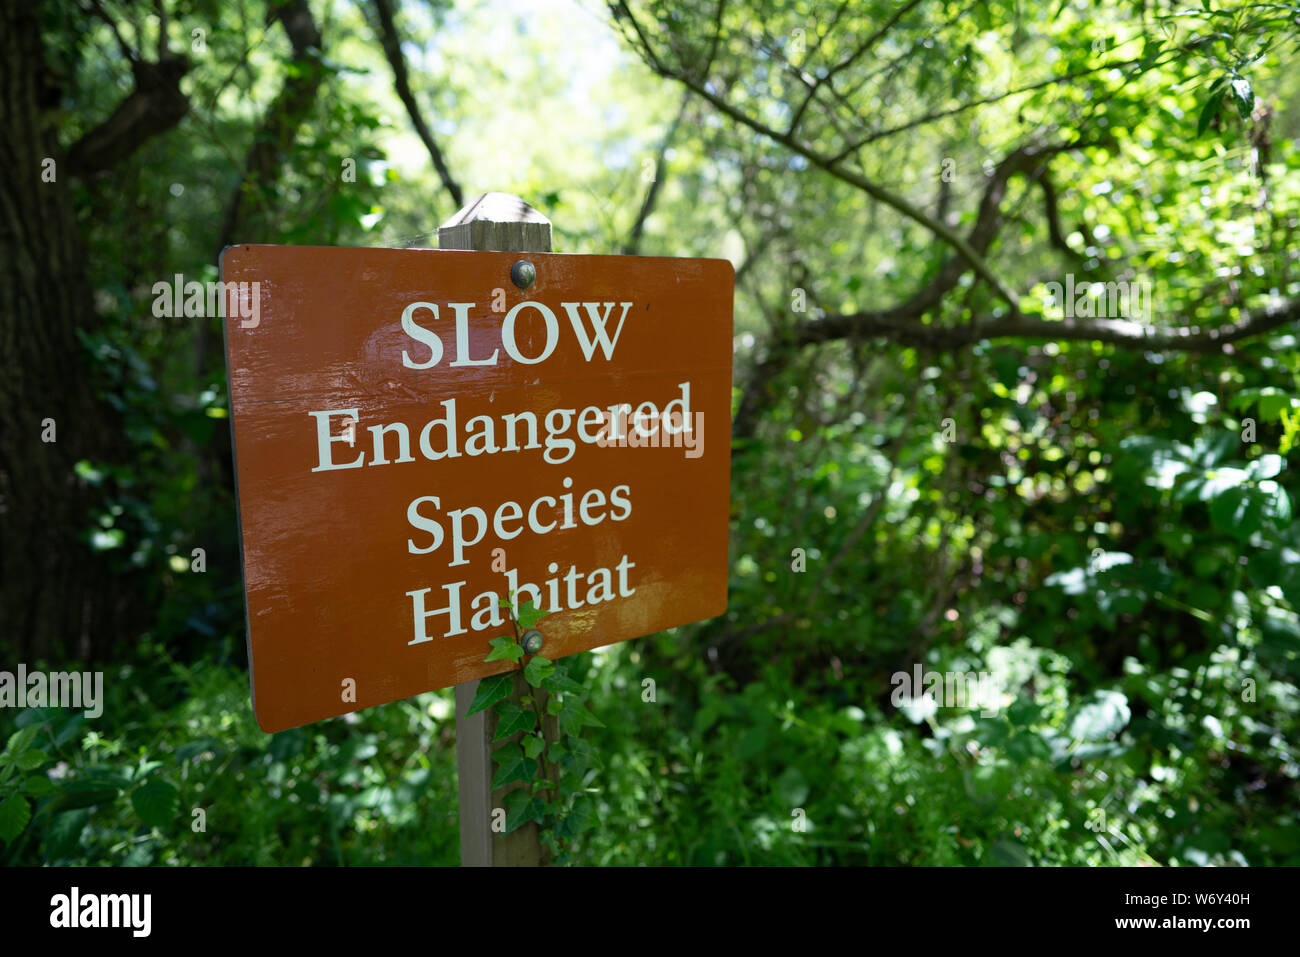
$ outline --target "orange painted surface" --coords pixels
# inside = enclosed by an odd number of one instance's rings
[[[489,605],[507,597],[509,582],[538,584],[546,657],[556,658],[721,614],[727,597],[733,269],[723,260],[317,247],[236,246],[221,256],[222,281],[247,284],[239,308],[227,310],[226,332],[254,709],[263,730],[276,731],[509,670],[508,662],[483,663],[489,640],[512,629],[491,622]],[[509,280],[510,266],[521,258],[536,265],[537,281],[522,291]],[[620,402],[633,408],[623,419],[608,412]],[[662,411],[681,412],[689,401],[689,416],[663,420]],[[614,444],[632,434],[647,445]],[[528,448],[534,420],[539,448]],[[350,679],[356,701],[344,700]]]

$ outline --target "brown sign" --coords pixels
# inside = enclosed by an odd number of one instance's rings
[[[556,658],[717,615],[727,598],[733,269],[725,260],[247,245],[226,249],[221,264],[245,586],[254,710],[263,730],[276,731],[506,671],[510,662],[483,663],[490,639],[511,631],[504,601],[529,599],[550,614],[541,623],[547,657]],[[511,279],[511,266],[523,258],[535,266],[536,280],[522,290]]]

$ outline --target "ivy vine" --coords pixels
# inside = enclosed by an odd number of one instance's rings
[[[582,685],[571,677],[568,666],[538,654],[530,655],[524,649],[522,636],[545,616],[530,600],[522,604],[516,617],[511,602],[502,602],[514,632],[492,639],[485,662],[509,660],[520,667],[482,680],[467,714],[490,709],[498,718],[493,759],[497,769],[490,786],[493,791],[518,782],[522,785],[506,795],[504,833],[509,833],[531,821],[537,823],[547,862],[566,864],[572,841],[596,822],[596,808],[589,782],[598,774],[598,763],[590,743],[580,737],[582,727],[604,727],[587,705],[588,693]],[[511,700],[517,674],[521,672],[532,693],[521,701]],[[543,727],[547,718],[554,718],[554,740],[548,742]],[[522,733],[518,741],[508,740]]]

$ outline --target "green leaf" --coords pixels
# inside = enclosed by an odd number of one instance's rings
[[[507,738],[521,731],[532,731],[536,725],[536,716],[534,712],[523,708],[512,702],[504,702],[496,709],[499,717],[498,727],[493,739],[494,742]]]
[[[1259,490],[1237,486],[1228,489],[1217,496],[1210,505],[1210,514],[1215,526],[1239,539],[1244,541],[1261,528],[1264,514],[1265,496]]]
[[[584,694],[585,688],[569,676],[566,669],[557,664],[554,672],[543,681],[542,687],[549,692],[567,692],[577,694]]]
[[[539,687],[544,680],[552,675],[555,669],[554,663],[540,654],[532,658],[525,667],[524,672],[525,678],[532,687]]]
[[[529,735],[523,739],[522,744],[523,751],[526,757],[533,759],[537,759],[545,747],[545,741],[541,736],[535,735]]]
[[[1224,91],[1222,87],[1222,80],[1212,90],[1203,106],[1197,122],[1197,137],[1202,136],[1220,111],[1224,97]]]
[[[37,734],[39,729],[39,725],[29,725],[16,732],[9,738],[5,754],[16,757],[25,751]]]
[[[532,627],[548,614],[534,605],[531,598],[520,605],[518,616],[518,621],[521,629],[525,630]]]
[[[61,746],[78,736],[85,722],[85,717],[81,714],[76,714],[62,727],[56,735],[54,740],[55,746]]]
[[[573,737],[567,741],[567,748],[572,754],[589,758],[593,756],[594,750],[590,742],[580,737]]]
[[[174,823],[179,803],[179,793],[175,787],[168,782],[155,778],[143,784],[134,790],[131,795],[131,802],[140,818],[152,827],[166,827]]]
[[[300,728],[296,728],[274,734],[271,738],[267,750],[272,759],[278,762],[288,762],[304,751],[308,743],[307,733]]]
[[[24,771],[28,771],[36,769],[49,760],[48,756],[43,750],[36,749],[26,751],[19,755],[16,763],[19,769]]]
[[[47,861],[57,861],[72,856],[80,844],[81,836],[89,820],[90,814],[89,809],[77,809],[55,815],[45,830],[45,857]]]
[[[1266,454],[1251,464],[1249,471],[1253,478],[1258,480],[1271,479],[1280,473],[1285,466],[1285,460],[1278,454]]]
[[[1260,418],[1265,422],[1279,421],[1285,411],[1292,410],[1300,406],[1300,402],[1294,396],[1275,387],[1269,387],[1245,389],[1239,391],[1234,397],[1231,403],[1237,410],[1243,410],[1258,401]]]
[[[513,689],[513,673],[506,673],[481,680],[474,698],[466,714],[469,716],[486,709],[509,695]]]
[[[30,807],[26,798],[15,794],[0,802],[0,840],[9,843],[23,831],[30,819]]]
[[[1116,734],[1125,727],[1130,719],[1131,714],[1125,694],[1113,691],[1099,691],[1094,694],[1093,700],[1079,709],[1070,724],[1069,733],[1072,738],[1085,741],[1095,741],[1102,740]]]
[[[794,808],[802,805],[809,794],[809,787],[804,776],[797,767],[790,766],[776,780],[773,785],[773,793],[782,807]]]
[[[594,801],[588,795],[579,795],[574,798],[570,811],[566,816],[567,831],[574,836],[588,830],[596,824],[598,820]]]
[[[49,778],[43,775],[30,775],[24,782],[24,790],[33,797],[38,798],[46,797],[56,792],[57,788]]]
[[[546,803],[542,798],[530,795],[526,789],[518,789],[508,794],[505,800],[506,819],[505,832],[509,833],[530,821],[534,821],[540,824],[544,818]]]
[[[1006,741],[1005,749],[1008,757],[1017,765],[1022,765],[1035,758],[1050,759],[1052,755],[1051,747],[1040,735],[1032,732],[1023,732],[1015,735]]]
[[[494,790],[516,781],[530,782],[538,770],[538,761],[526,757],[518,744],[509,744],[498,749],[493,755],[493,759],[497,764],[499,769],[493,779],[490,787]]]
[[[1018,867],[1031,866],[1032,864],[1024,845],[1018,841],[1006,837],[995,842],[987,851],[985,861],[989,866],[1009,866]]]
[[[1275,522],[1279,525],[1289,525],[1293,518],[1293,511],[1291,499],[1284,488],[1278,486],[1272,508],[1271,514]]]
[[[1254,105],[1255,97],[1249,80],[1240,76],[1236,76],[1230,81],[1230,86],[1239,116],[1244,121],[1249,121]]]
[[[517,662],[524,657],[524,651],[516,642],[513,636],[503,636],[490,640],[491,651],[483,661],[490,662],[498,660],[508,660]]]
[[[103,782],[82,779],[69,782],[63,789],[58,801],[58,807],[63,810],[91,807],[100,804],[114,801],[119,793],[119,789]]]
[[[559,721],[561,731],[566,735],[576,735],[581,728],[587,726],[603,728],[603,724],[589,709],[585,707],[567,709],[560,714]]]

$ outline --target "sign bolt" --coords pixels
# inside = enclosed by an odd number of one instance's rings
[[[542,649],[544,641],[542,633],[535,629],[528,629],[523,635],[521,641],[522,648],[526,654],[533,655],[539,653]]]
[[[520,260],[511,267],[510,276],[513,283],[522,290],[528,288],[536,279],[536,269],[530,261]]]

